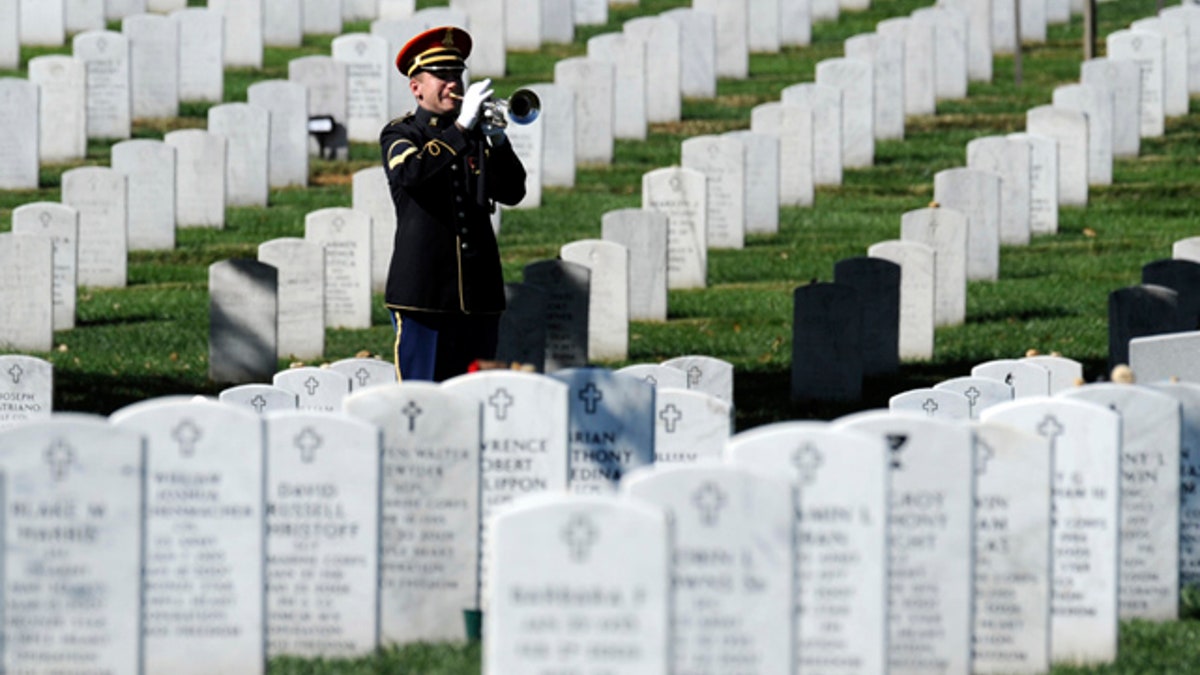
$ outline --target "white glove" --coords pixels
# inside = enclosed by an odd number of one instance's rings
[[[473,128],[477,122],[482,104],[493,95],[493,91],[490,87],[491,83],[490,78],[476,82],[469,86],[463,97],[459,116],[456,123],[464,129],[469,130]]]

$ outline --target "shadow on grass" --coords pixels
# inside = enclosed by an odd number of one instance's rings
[[[141,376],[124,373],[119,376],[110,376],[64,371],[55,374],[54,409],[96,414],[106,416],[123,407],[152,398],[175,395],[200,395],[215,396],[226,386],[208,381],[198,387],[195,379],[188,379],[149,375]]]

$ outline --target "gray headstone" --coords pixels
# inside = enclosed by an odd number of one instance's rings
[[[992,407],[981,415],[984,422],[1008,425],[1046,438],[1052,447],[1054,478],[1052,503],[1053,589],[1051,607],[1051,659],[1056,662],[1080,665],[1113,661],[1117,653],[1118,619],[1119,494],[1120,484],[1121,420],[1119,414],[1096,404],[1056,397],[1017,401]]]
[[[22,355],[0,355],[0,429],[23,423],[50,418],[53,411],[53,364],[40,358]]]
[[[74,208],[51,202],[32,202],[18,207],[12,211],[12,232],[16,234],[34,234],[50,238],[53,246],[53,322],[54,330],[74,329],[77,300],[79,214]]]
[[[500,318],[496,359],[502,362],[532,366],[536,372],[544,372],[546,355],[547,293],[542,287],[523,283],[510,283],[505,285],[506,309]]]
[[[216,382],[239,383],[260,381],[268,377],[277,369],[277,335],[278,289],[276,268],[253,260],[223,260],[209,266],[209,379]]]
[[[78,282],[81,286],[122,287],[126,286],[127,256],[127,217],[126,178],[114,169],[103,167],[80,167],[62,173],[61,202],[76,209],[79,213]]]
[[[556,372],[551,376],[569,385],[569,490],[575,494],[605,493],[614,490],[623,477],[635,468],[648,465],[654,462],[655,388],[644,381],[598,368],[577,368]]]
[[[127,38],[129,46],[131,112],[133,118],[172,118],[179,115],[179,78],[180,62],[178,25],[170,18],[158,15],[140,14],[125,18],[122,22],[122,34]]]
[[[959,211],[967,217],[967,250],[966,273],[968,280],[997,280],[999,273],[1000,215],[1001,199],[1001,177],[994,173],[967,168],[956,168],[939,171],[934,177],[934,199],[941,206]]]
[[[971,419],[971,404],[965,395],[951,390],[922,388],[905,391],[890,397],[888,403],[888,411],[920,415],[933,419],[948,421],[966,420]]]
[[[751,131],[776,136],[779,140],[781,161],[779,194],[781,206],[812,206],[814,197],[816,142],[813,111],[807,107],[780,103],[765,103],[754,107],[751,112]]]
[[[489,537],[495,544],[488,564],[492,572],[484,629],[488,636],[483,661],[485,675],[496,675],[554,669],[602,668],[630,675],[652,675],[669,671],[671,558],[669,540],[670,527],[663,511],[637,500],[605,496],[550,495],[526,499],[493,519]],[[601,611],[596,605],[558,600],[576,597],[597,597],[609,598]],[[546,589],[560,589],[548,595]]]
[[[680,369],[660,364],[634,364],[614,371],[618,374],[633,376],[646,382],[657,388],[666,388],[687,389],[688,377],[686,373]]]
[[[127,240],[130,250],[174,250],[176,238],[176,150],[174,146],[159,140],[133,139],[114,144],[111,149],[111,167],[126,177],[128,196]]]
[[[1182,411],[1180,401],[1168,395],[1143,386],[1109,383],[1083,386],[1065,392],[1064,396],[1097,404],[1118,412],[1121,418],[1120,485],[1120,547],[1119,616],[1123,619],[1139,618],[1157,621],[1174,621],[1179,613],[1180,486]]]
[[[665,214],[668,220],[667,283],[669,289],[705,288],[707,280],[706,178],[701,172],[681,167],[670,167],[651,171],[642,175],[642,209]]]
[[[260,69],[263,67],[263,38],[265,25],[264,0],[208,0],[207,7],[222,13],[225,18],[224,61],[226,66]]]
[[[723,136],[704,135],[689,138],[680,143],[681,165],[687,169],[692,169],[704,175],[706,186],[706,200],[707,246],[711,249],[740,249],[744,247],[745,229],[745,172],[746,166],[745,147],[739,140]]]
[[[563,260],[545,260],[527,264],[524,269],[524,283],[540,287],[545,294],[545,321],[546,339],[545,368],[546,372],[587,365],[589,355],[589,320],[590,270],[583,265]]]
[[[734,366],[726,361],[712,357],[700,355],[690,355],[672,358],[664,361],[662,365],[678,369],[686,374],[686,388],[700,391],[715,397],[732,405],[734,401]]]
[[[1043,367],[1050,373],[1049,395],[1053,395],[1078,386],[1083,383],[1083,372],[1081,363],[1072,359],[1049,355],[1034,355],[1020,360]]]
[[[1044,104],[1026,111],[1026,128],[1028,133],[1044,136],[1055,140],[1058,145],[1058,205],[1063,206],[1086,206],[1088,199],[1088,124],[1086,116],[1082,113]]]
[[[203,227],[223,229],[225,225],[228,187],[226,173],[228,140],[221,134],[200,129],[184,129],[165,133],[162,141],[175,148],[176,164],[176,224],[180,227]]]
[[[372,222],[368,214],[341,207],[330,207],[308,213],[305,218],[305,239],[323,246],[325,250],[325,323],[328,328],[369,328],[371,324],[371,236]]]
[[[710,13],[716,18],[716,25],[720,27],[716,34],[716,49],[715,72],[718,77],[737,79],[746,79],[749,74],[748,18],[749,12],[749,0],[693,0],[692,9]]]
[[[976,450],[974,620],[972,673],[1043,673],[1050,669],[1050,602],[1053,580],[1051,573],[1051,490],[1054,461],[1045,438],[1001,424],[979,424],[974,426]]]
[[[279,311],[278,320],[278,357],[282,359],[316,359],[324,353],[325,337],[325,320],[324,283],[325,273],[324,250],[319,244],[299,238],[280,238],[266,241],[259,245],[257,255],[259,261],[274,266],[277,270]]]
[[[829,400],[856,401],[861,397],[863,370],[863,333],[858,293],[854,288],[842,284],[828,283],[815,283],[794,289],[791,400]]]
[[[732,431],[730,404],[714,396],[698,391],[655,385],[656,394],[655,435],[656,465],[679,464],[688,465],[709,460],[719,460]]]
[[[587,59],[599,63],[612,64],[615,75],[613,93],[614,107],[613,130],[615,139],[645,140],[647,131],[646,104],[646,77],[647,51],[645,43],[633,37],[620,33],[606,33],[590,38],[587,42]],[[582,129],[583,133],[592,133],[591,129]],[[577,97],[583,93],[577,91]]]
[[[775,475],[791,476],[799,492],[795,530],[798,543],[796,565],[797,584],[794,604],[798,668],[819,670],[836,664],[850,672],[877,673],[886,671],[887,605],[887,529],[888,458],[885,444],[867,433],[844,430],[835,431],[825,422],[788,422],[762,426],[734,436],[727,445],[726,456],[735,461]]]
[[[347,65],[347,118],[344,122],[350,141],[378,143],[380,131],[390,120],[389,107],[389,85],[407,84],[395,79],[392,67],[387,40],[381,37],[362,33],[354,33],[334,38],[331,49],[333,58]]]
[[[1137,157],[1140,150],[1141,124],[1141,69],[1135,61],[1109,58],[1095,58],[1083,62],[1080,67],[1082,84],[1109,90],[1113,103],[1112,126],[1112,153],[1114,157],[1123,158]]]
[[[1006,138],[1021,140],[1028,144],[1030,152],[1029,185],[1029,228],[1031,236],[1038,234],[1055,234],[1058,230],[1059,179],[1057,142],[1053,139],[1038,135],[1026,133],[1013,133]]]
[[[1165,50],[1162,37],[1156,34],[1145,31],[1125,30],[1116,30],[1106,37],[1107,57],[1116,60],[1129,60],[1137,63],[1141,72],[1140,134],[1142,138],[1155,138],[1163,136],[1165,125],[1165,75],[1164,70]]]
[[[628,358],[630,313],[629,308],[630,284],[629,266],[630,252],[626,247],[615,242],[591,239],[565,243],[560,250],[560,256],[563,261],[576,263],[589,269],[587,361],[624,360]]]
[[[37,85],[24,79],[10,78],[0,78],[0,189],[8,190],[21,189],[37,189],[39,181],[39,151],[38,147],[39,129],[38,115],[30,113],[39,109],[39,89]]]
[[[54,282],[53,242],[52,237],[34,234],[0,233],[0,349],[47,352],[52,349],[54,326],[53,290]]]
[[[266,109],[247,103],[228,103],[211,107],[208,111],[208,132],[223,136],[227,139],[225,174],[227,193],[227,205],[267,207],[269,192],[269,148],[270,114]]]
[[[537,83],[528,86],[539,98],[542,104],[542,110],[536,123],[542,130],[542,144],[543,150],[540,163],[541,185],[547,187],[575,187],[575,92],[567,87],[551,83]],[[545,152],[544,148],[553,148],[555,152]]]
[[[376,358],[358,357],[337,360],[330,364],[329,368],[344,374],[349,378],[351,393],[368,387],[392,384],[397,382],[396,368],[393,362]]]
[[[644,79],[645,87],[646,119],[647,123],[679,122],[681,115],[681,81],[683,69],[681,58],[683,39],[680,25],[661,15],[635,18],[624,23],[622,30],[626,36],[644,45],[646,72]]]
[[[60,0],[19,0],[18,12],[20,43],[26,46],[58,47],[63,45],[65,40],[65,3]]]
[[[345,416],[293,411],[272,413],[266,417],[266,461],[268,469],[266,529],[267,647],[268,656],[345,658],[371,654],[378,645],[378,583],[380,548],[381,431],[374,425]]]
[[[904,104],[903,110],[908,115],[930,115],[936,113],[936,81],[935,77],[936,55],[935,31],[932,24],[917,22],[905,16],[881,20],[876,26],[876,33],[902,42],[904,46],[903,64]]]
[[[1057,86],[1053,93],[1053,106],[1081,112],[1087,116],[1088,124],[1088,153],[1087,172],[1089,185],[1110,185],[1112,181],[1113,93],[1109,88],[1099,88],[1081,84]]]
[[[219,402],[243,408],[261,415],[270,412],[285,410],[296,410],[298,397],[295,393],[270,384],[253,383],[234,386],[222,390],[218,397]]]
[[[46,55],[31,58],[28,62],[28,80],[37,84],[40,90],[39,119],[38,125],[40,136],[38,142],[39,158],[41,162],[52,163],[83,159],[86,154],[87,137],[86,130],[86,67],[84,63],[70,56],[58,55]]]
[[[1110,293],[1108,302],[1109,348],[1108,366],[1110,370],[1117,365],[1129,363],[1129,341],[1134,338],[1186,331],[1195,328],[1194,318],[1181,316],[1179,294],[1172,289],[1151,284],[1143,284],[1114,290]]]
[[[890,673],[927,673],[931,667],[948,672],[970,673],[972,594],[974,570],[975,478],[974,438],[969,426],[905,414],[875,412],[860,413],[836,420],[834,429],[848,429],[870,433],[887,443],[891,461],[888,522],[889,562],[889,621],[888,660]]]
[[[381,498],[381,565],[380,592],[381,640],[386,643],[406,644],[423,641],[454,641],[463,639],[463,610],[478,607],[478,566],[479,562],[481,410],[477,400],[441,389],[437,384],[420,382],[365,389],[346,398],[344,412],[381,427],[383,435],[383,482]]]
[[[263,46],[268,47],[300,47],[303,37],[303,17],[301,0],[263,0],[262,12],[263,18]]]
[[[655,321],[667,321],[667,280],[668,220],[665,214],[643,209],[630,208],[605,212],[601,217],[602,239],[624,246],[628,253],[628,300],[629,316],[630,320]]]
[[[73,55],[86,64],[86,117],[87,134],[89,138],[129,138],[131,134],[130,57],[127,37],[114,31],[99,30],[81,33],[74,36],[72,43]]]
[[[1035,363],[1019,359],[997,359],[975,365],[971,370],[971,377],[992,379],[1012,387],[1014,399],[1047,396],[1050,392],[1050,373],[1048,369]]]
[[[221,671],[254,674],[265,673],[265,535],[264,454],[262,420],[255,413],[219,403],[153,399],[118,410],[109,418],[115,427],[143,434],[146,444],[145,482],[144,671],[197,674]]]
[[[631,475],[622,487],[625,493],[664,508],[672,520],[672,575],[674,582],[671,658],[676,672],[723,673],[731,662],[758,672],[794,672],[794,632],[791,621],[794,593],[794,490],[789,480],[754,472],[743,466],[709,466],[651,467]],[[710,584],[712,578],[743,579],[742,583]]]
[[[871,63],[874,88],[874,135],[876,140],[903,140],[905,131],[904,96],[904,42],[894,37],[871,32],[854,36],[845,41],[844,50],[847,57]]]
[[[266,80],[250,85],[247,91],[247,99],[249,103],[268,109],[271,114],[270,150],[269,167],[271,187],[306,186],[308,179],[308,141],[307,122],[308,118],[307,89],[303,84],[281,80]]]
[[[1166,287],[1176,291],[1178,295],[1179,311],[1186,330],[1200,329],[1200,263],[1193,261],[1173,258],[1153,261],[1142,265],[1142,283]]]
[[[1030,145],[1025,141],[1004,136],[990,136],[973,139],[967,143],[967,165],[970,169],[993,173],[1001,177],[1000,200],[999,243],[1003,245],[1027,245],[1031,239],[1030,208],[1032,184],[1031,172],[1032,162]]]
[[[899,343],[901,276],[901,269],[899,265],[889,260],[867,257],[855,257],[836,261],[834,268],[834,280],[836,284],[853,288],[857,294],[861,331],[862,372],[864,377],[895,372],[899,366]]]
[[[931,247],[914,241],[890,240],[873,244],[868,249],[868,256],[888,260],[900,266],[898,355],[901,360],[925,360],[933,358],[936,294],[935,250]]]
[[[816,185],[841,185],[843,180],[842,161],[843,154],[842,139],[843,97],[841,89],[827,84],[801,83],[787,87],[781,92],[780,101],[787,106],[798,106],[809,113],[812,119],[811,144],[812,166],[812,182]],[[784,166],[793,161],[790,157]]]
[[[48,421],[32,422],[0,433],[0,467],[5,479],[4,597],[12,609],[5,613],[3,662],[6,672],[45,672],[57,670],[141,673],[143,504],[142,485],[144,442],[137,433],[111,427],[103,418],[81,415],[64,415]]]
[[[744,181],[745,229],[746,234],[777,234],[779,229],[780,145],[778,137],[746,130],[736,130],[723,135],[741,141],[745,151]]]
[[[575,122],[574,131],[575,157],[577,165],[606,165],[612,163],[615,126],[616,67],[612,64],[589,58],[575,57],[556,61],[554,68],[554,83],[574,93],[575,99],[574,118]]]
[[[318,412],[337,412],[343,409],[343,404],[351,389],[350,377],[344,373],[332,369],[307,366],[288,369],[275,373],[272,378],[272,383],[276,386],[294,393],[297,397],[297,409]]]
[[[1002,381],[989,378],[977,377],[957,377],[934,384],[934,389],[942,389],[952,391],[960,394],[967,398],[969,406],[970,419],[975,420],[979,419],[981,412],[991,406],[1010,401],[1014,398],[1012,386]]]
[[[924,244],[934,249],[935,308],[934,313],[936,326],[960,325],[965,321],[966,305],[967,225],[966,216],[960,211],[950,208],[927,208],[905,212],[901,218],[901,240]]]
[[[681,41],[681,70],[680,91],[683,97],[702,98],[712,98],[716,96],[717,82],[716,60],[717,48],[717,23],[716,16],[709,12],[687,7],[682,7],[664,12],[659,15],[679,25]]]
[[[224,65],[223,61],[224,15],[211,9],[191,8],[172,13],[171,17],[178,25],[180,59],[179,64],[179,96],[181,101],[200,101],[218,103],[224,99]]]
[[[816,64],[816,82],[840,88],[842,92],[842,161],[844,168],[867,168],[874,164],[874,85],[872,64],[858,59],[843,58],[822,60]]]

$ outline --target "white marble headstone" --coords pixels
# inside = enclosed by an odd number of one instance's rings
[[[209,321],[208,377],[215,382],[238,383],[260,381],[270,376],[276,367],[278,294],[277,269],[253,260],[235,259],[215,262],[208,267]]]
[[[554,82],[575,94],[574,123],[575,156],[577,165],[606,165],[612,162],[615,125],[616,67],[611,63],[582,57],[574,57],[556,61],[554,68]]]
[[[914,359],[918,360],[931,359],[934,353],[936,296],[939,290],[936,275],[936,251],[930,246],[915,241],[889,240],[872,244],[868,249],[868,256],[885,259],[901,266],[900,292],[899,357],[903,360]]]
[[[83,159],[87,149],[86,112],[86,67],[83,62],[70,56],[58,55],[45,55],[31,58],[27,64],[29,81],[37,84],[40,92],[38,129],[40,134],[38,142],[39,160],[45,163],[56,163]]]
[[[162,138],[165,143],[174,147],[176,155],[176,224],[181,227],[203,227],[223,229],[225,225],[228,188],[226,173],[228,140],[222,135],[201,129],[182,129],[166,133]]]
[[[204,8],[189,8],[174,13],[170,16],[178,24],[179,44],[179,96],[181,101],[200,101],[218,103],[224,99],[224,14]]]
[[[739,140],[724,136],[705,135],[688,138],[680,144],[681,164],[685,169],[692,169],[704,175],[706,187],[706,242],[709,249],[740,249],[744,247],[745,231],[745,174],[746,164],[745,147]]]
[[[1127,158],[1138,156],[1140,149],[1141,127],[1141,69],[1135,61],[1122,59],[1094,58],[1080,64],[1080,80],[1082,84],[1110,90],[1113,102],[1112,131],[1112,152],[1114,157]]]
[[[272,384],[283,389],[293,392],[297,397],[297,408],[300,410],[322,412],[337,412],[342,410],[343,402],[351,391],[350,376],[332,369],[305,366],[279,371],[272,376]]]
[[[128,39],[129,51],[131,109],[132,118],[172,118],[179,115],[179,67],[180,61],[178,24],[167,16],[140,14],[125,18],[122,22],[122,34]]]
[[[54,316],[53,302],[54,268],[53,253],[54,243],[51,237],[38,234],[18,234],[7,232],[0,234],[0,350],[11,350],[49,352],[53,346]]]
[[[717,460],[721,458],[724,447],[732,432],[731,406],[728,402],[706,393],[655,384],[656,397],[655,434],[655,465],[678,464],[691,464],[707,460]]]
[[[1140,134],[1142,138],[1156,138],[1164,135],[1165,123],[1165,75],[1164,70],[1165,50],[1162,39],[1159,35],[1145,31],[1119,30],[1109,33],[1106,39],[1107,57],[1116,60],[1131,60],[1137,63],[1141,72]]]
[[[123,35],[114,31],[99,30],[80,33],[74,36],[72,43],[73,55],[84,62],[86,67],[87,109],[87,133],[89,138],[129,138],[131,134],[130,57],[128,39]]]
[[[52,363],[35,356],[15,355],[0,355],[0,429],[31,421],[48,419],[53,411],[54,368]]]
[[[1030,235],[1047,234],[1054,234],[1058,231],[1059,179],[1057,142],[1051,138],[1031,133],[1012,133],[1007,138],[1021,140],[1028,144],[1030,150],[1029,225]]]
[[[1055,140],[1058,145],[1058,205],[1086,206],[1088,201],[1088,176],[1089,136],[1087,116],[1080,112],[1064,109],[1049,105],[1042,105],[1026,111],[1026,129],[1028,133],[1044,136]]]
[[[394,384],[398,381],[395,365],[392,361],[369,357],[352,357],[338,360],[328,365],[329,369],[345,374],[349,379],[351,393],[370,387]]]
[[[77,299],[79,213],[75,209],[58,203],[48,202],[31,202],[18,207],[12,211],[12,232],[16,234],[33,234],[48,237],[52,242],[53,268],[53,321],[54,331],[75,328]],[[0,382],[4,377],[0,373]]]
[[[668,220],[667,283],[669,289],[704,288],[707,282],[707,270],[706,177],[698,171],[681,167],[671,167],[650,171],[642,176],[642,209],[665,214]]]
[[[223,390],[218,395],[219,402],[244,408],[253,411],[258,414],[282,410],[296,410],[298,397],[295,393],[270,384],[252,383],[230,387]]]
[[[840,88],[826,84],[813,83],[798,83],[785,88],[780,95],[780,102],[789,106],[798,106],[810,113],[812,120],[812,144],[811,148],[812,162],[812,182],[816,185],[841,185],[843,177],[843,146],[842,142],[843,94]],[[783,167],[797,160],[789,156]],[[781,150],[784,143],[781,138]]]
[[[810,108],[778,102],[759,104],[751,112],[751,131],[776,136],[779,140],[781,161],[779,194],[781,206],[812,206],[814,197],[816,145],[817,139],[814,129],[814,113]]]
[[[270,114],[268,110],[248,103],[227,103],[208,108],[208,131],[223,136],[227,140],[226,152],[225,177],[227,189],[227,205],[232,206],[248,206],[267,207],[269,194],[269,148]]]
[[[712,98],[716,96],[717,82],[717,18],[713,13],[694,8],[684,7],[663,12],[661,16],[679,25],[681,40],[681,71],[680,92],[684,97],[701,98]]]
[[[278,317],[278,357],[282,359],[317,359],[324,353],[325,337],[325,321],[324,282],[325,274],[324,249],[317,243],[298,238],[277,238],[259,244],[257,255],[259,261],[274,266],[277,270],[279,312]]]
[[[1082,84],[1073,84],[1056,87],[1053,93],[1053,106],[1085,113],[1088,123],[1088,152],[1087,169],[1088,185],[1111,185],[1112,179],[1113,100],[1114,92],[1108,88],[1100,88]]]
[[[112,168],[127,176],[128,218],[127,228],[128,244],[131,250],[174,250],[176,238],[176,150],[174,146],[160,140],[144,139],[131,139],[112,145],[110,161]]]
[[[934,317],[936,326],[960,325],[964,322],[966,313],[967,220],[962,212],[948,207],[919,209],[906,212],[901,216],[901,240],[924,244],[934,249],[935,310]]]
[[[848,58],[863,60],[872,63],[874,88],[874,133],[877,140],[900,140],[904,139],[905,123],[904,97],[905,93],[904,66],[904,42],[898,38],[877,33],[863,33],[847,39],[844,44],[844,51]]]
[[[82,286],[121,287],[126,286],[127,260],[127,179],[115,169],[104,167],[81,167],[63,172],[61,202],[79,211],[78,282]]]
[[[958,392],[968,399],[970,419],[975,420],[979,419],[980,413],[988,407],[1013,400],[1013,387],[1005,382],[989,378],[967,376],[954,378],[940,382],[934,385],[934,389],[941,389]]]
[[[842,91],[842,160],[844,168],[867,168],[874,164],[874,77],[871,63],[856,59],[824,59],[816,65],[816,83],[837,87]]]
[[[39,151],[38,147],[39,129],[38,115],[30,112],[38,110],[40,94],[38,86],[28,80],[8,77],[0,79],[0,189],[37,189],[39,182]]]
[[[369,328],[371,324],[371,239],[372,221],[368,214],[342,207],[330,207],[308,213],[305,218],[305,239],[321,245],[325,250],[325,316],[326,328]]]
[[[389,86],[407,84],[398,80],[392,66],[393,55],[389,54],[388,41],[382,37],[361,33],[354,33],[333,38],[331,49],[334,60],[347,64],[347,118],[344,122],[350,141],[377,143],[381,129],[391,117],[389,113]]]
[[[971,280],[997,280],[999,273],[1000,217],[1001,197],[1001,177],[991,172],[967,168],[954,168],[940,171],[934,175],[934,199],[941,206],[959,211],[967,217],[967,242],[966,279]]]
[[[269,163],[270,183],[271,188],[295,186],[306,186],[308,181],[308,89],[302,84],[281,80],[266,80],[250,85],[247,91],[247,99],[249,103],[268,109],[271,114],[270,153]]]
[[[590,270],[588,309],[588,361],[626,360],[628,353],[629,342],[630,252],[625,246],[615,242],[593,239],[565,243],[559,251],[562,260],[583,265]]]

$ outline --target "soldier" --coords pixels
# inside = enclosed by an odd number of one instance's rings
[[[491,96],[490,80],[477,81],[463,92],[462,76],[472,43],[464,29],[442,26],[421,33],[404,45],[396,57],[396,67],[407,78],[418,107],[415,112],[390,122],[381,132],[382,157],[397,215],[395,242],[384,298],[396,330],[395,359],[399,379],[440,381],[465,372],[473,360],[494,359],[500,315],[505,308],[504,284],[497,243],[489,220],[497,202],[515,206],[525,195],[525,171],[501,127],[484,120],[483,105]]]

